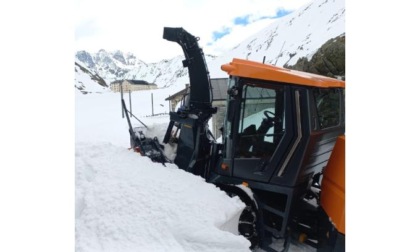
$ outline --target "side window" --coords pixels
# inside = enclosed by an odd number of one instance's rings
[[[340,93],[338,89],[319,89],[314,89],[314,96],[316,104],[317,111],[319,124],[320,128],[323,129],[339,125],[340,121]]]
[[[245,85],[242,93],[241,112],[238,130],[235,157],[270,157],[273,153],[282,135],[283,123],[283,106],[278,104],[283,101],[284,91]]]

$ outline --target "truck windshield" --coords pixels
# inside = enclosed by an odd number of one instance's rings
[[[241,108],[240,112],[239,125],[237,133],[237,147],[235,153],[235,157],[271,157],[281,137],[283,126],[283,117],[284,113],[282,104],[278,102],[283,100],[283,88],[275,89],[251,85],[250,84],[244,85],[242,95]]]

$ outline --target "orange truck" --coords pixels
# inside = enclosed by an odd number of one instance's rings
[[[252,248],[258,247],[267,251],[276,251],[272,246],[279,238],[284,244],[282,251],[287,251],[292,240],[308,244],[320,251],[345,251],[345,241],[345,81],[241,59],[234,59],[220,68],[229,76],[227,93],[225,123],[222,132],[222,143],[216,142],[209,130],[208,121],[217,110],[212,104],[212,88],[203,52],[198,44],[198,39],[190,34],[182,28],[171,28],[165,27],[163,37],[168,40],[177,43],[182,47],[185,57],[183,66],[188,67],[190,80],[189,96],[177,112],[170,112],[170,122],[163,143],[177,145],[176,157],[173,161],[179,168],[204,178],[209,183],[214,184],[231,196],[238,196],[246,205],[239,219],[238,232],[249,240]],[[140,148],[134,144],[140,140],[135,138],[137,134],[130,134],[133,149]],[[158,160],[169,160],[166,157]]]

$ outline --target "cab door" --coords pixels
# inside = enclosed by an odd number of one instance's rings
[[[236,122],[233,128],[233,149],[232,153],[233,157],[233,176],[238,178],[247,179],[264,182],[268,182],[275,169],[273,160],[279,160],[279,156],[273,159],[274,153],[276,156],[281,155],[282,149],[286,149],[291,141],[291,137],[287,136],[287,131],[292,132],[291,128],[288,110],[289,111],[290,87],[283,85],[278,85],[267,83],[257,83],[250,80],[248,81],[242,80],[242,90],[240,102],[238,110],[239,115],[236,116]]]

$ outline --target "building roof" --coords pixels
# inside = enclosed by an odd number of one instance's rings
[[[140,80],[127,80],[130,84],[139,85],[150,85],[151,83],[146,82],[148,81]]]
[[[133,85],[155,85],[156,87],[156,84],[152,83],[148,83],[147,81],[141,80],[118,80],[114,81],[110,84],[120,84],[125,81],[126,81]]]
[[[179,96],[183,96],[187,94],[189,89],[188,83],[186,87],[186,88],[183,89],[172,95],[165,99],[166,100],[172,100],[177,97]]]

